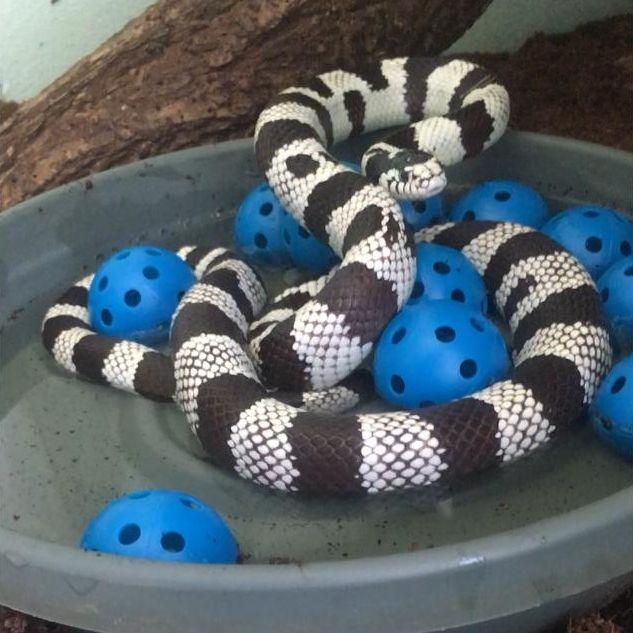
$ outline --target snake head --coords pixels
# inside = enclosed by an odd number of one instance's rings
[[[435,157],[431,157],[424,162],[404,167],[400,173],[400,180],[404,185],[403,190],[404,194],[402,197],[406,199],[415,200],[425,199],[438,194],[446,187],[447,181],[445,173],[442,167]]]
[[[425,152],[399,149],[384,143],[379,143],[368,150],[363,158],[363,169],[369,178],[387,190],[391,196],[397,199],[420,200],[436,195],[444,189],[447,183],[446,176],[440,162],[432,155]]]

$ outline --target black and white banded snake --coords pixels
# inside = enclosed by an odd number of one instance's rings
[[[180,302],[171,327],[169,356],[136,343],[99,336],[90,328],[87,305],[90,276],[70,288],[45,315],[42,333],[45,346],[64,368],[88,378],[159,400],[175,400],[213,462],[259,484],[281,490],[323,495],[362,494],[423,486],[513,460],[546,443],[555,431],[578,419],[611,364],[612,352],[592,278],[570,254],[543,234],[521,225],[475,221],[440,225],[419,232],[415,238],[460,249],[481,273],[512,335],[514,369],[510,378],[459,400],[418,410],[373,414],[340,413],[367,396],[368,377],[356,369],[369,354],[382,329],[409,298],[415,275],[414,238],[404,225],[396,198],[422,199],[440,191],[446,183],[443,167],[478,154],[500,138],[509,120],[509,97],[503,85],[488,71],[469,62],[436,58],[401,58],[382,61],[355,72],[335,70],[283,91],[261,112],[254,135],[257,162],[280,201],[307,230],[330,245],[343,261],[324,278],[285,291],[262,313],[267,295],[259,275],[248,263],[226,249],[182,248],[178,253],[193,267],[199,280]],[[360,133],[401,126],[366,152],[361,163],[366,176],[358,175],[332,157],[325,147]]]

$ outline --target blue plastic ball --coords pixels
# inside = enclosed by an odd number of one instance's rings
[[[593,428],[598,437],[613,449],[628,459],[633,461],[633,354],[627,356],[615,365],[602,383],[592,404],[590,417]]]
[[[413,305],[426,300],[439,300],[444,299],[453,301],[483,312],[487,312],[488,302],[486,288],[482,278],[473,264],[459,251],[445,246],[420,242],[416,247],[416,279],[408,305]]]
[[[549,211],[546,203],[540,194],[532,188],[520,182],[509,180],[489,180],[481,183],[472,188],[461,197],[454,206],[450,215],[450,221],[487,220],[513,222],[539,229],[547,220],[549,216]]]
[[[131,557],[166,561],[196,563],[236,563],[238,548],[232,533],[223,519],[217,512],[197,498],[182,492],[170,490],[142,490],[128,494],[109,503],[90,521],[81,538],[81,547],[88,550]]]
[[[603,309],[609,321],[611,330],[620,348],[626,351],[633,349],[633,256],[629,256],[618,261],[601,276],[597,284],[602,301]]]
[[[152,245],[143,245],[124,249],[116,253],[103,263],[96,273],[89,289],[88,306],[91,323],[95,330],[104,335],[132,340],[151,345],[165,341],[168,337],[171,320],[179,301],[195,281],[195,276],[188,264],[171,251]]]
[[[384,330],[376,347],[374,358],[374,380],[378,394],[385,400],[398,406],[409,408],[430,406],[469,394],[505,377],[511,365],[503,337],[497,328],[479,311],[449,300],[423,302],[408,306],[394,317]]]
[[[443,196],[439,194],[423,200],[416,201],[402,200],[399,202],[402,212],[404,220],[411,228],[415,232],[432,225],[440,223],[445,220],[444,213]]]
[[[293,263],[296,267],[320,274],[328,271],[341,260],[328,245],[315,237],[298,223],[290,214],[285,212],[281,224],[282,238]]]
[[[235,243],[239,250],[261,263],[270,266],[284,266],[290,264],[290,258],[282,239],[281,230],[281,224],[285,211],[280,202],[270,187],[266,183],[262,183],[250,191],[244,199],[238,210],[235,221],[234,230]]]
[[[621,214],[609,208],[593,205],[587,205],[568,209],[555,215],[542,227],[542,231],[558,242],[581,262],[592,276],[597,279],[620,258],[633,254],[633,224]]]

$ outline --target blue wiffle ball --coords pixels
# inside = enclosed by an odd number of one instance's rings
[[[622,351],[630,351],[633,347],[633,255],[621,259],[614,264],[599,278],[597,286],[601,297],[604,312],[609,322],[610,329],[614,337],[618,347]]]
[[[298,223],[289,213],[285,213],[282,219],[281,226],[282,238],[294,266],[301,269],[317,274],[321,274],[330,270],[340,259],[326,243],[318,239]]]
[[[197,563],[235,563],[238,555],[237,543],[224,519],[212,508],[199,499],[180,491],[155,489],[135,491],[114,500],[105,506],[88,524],[81,538],[81,547],[88,550],[129,557],[176,562]]]
[[[546,222],[550,214],[547,204],[541,195],[534,189],[523,183],[511,180],[489,180],[478,184],[466,192],[455,204],[448,219],[455,222],[477,220],[501,221],[517,223],[539,229]]]
[[[437,194],[426,199],[414,201],[406,200],[400,200],[399,203],[405,223],[415,232],[433,225],[441,223],[445,221],[444,202],[442,194]]]
[[[486,313],[488,305],[487,291],[483,280],[475,267],[469,259],[459,251],[445,246],[421,242],[416,247],[416,278],[408,305],[413,305],[422,301],[447,299]]]
[[[282,238],[281,227],[282,220],[286,212],[278,199],[268,184],[262,183],[250,191],[241,203],[236,216],[234,226],[234,237],[237,248],[242,252],[263,265],[278,267],[287,266],[290,262],[290,258]]]
[[[586,205],[568,209],[555,215],[540,229],[560,244],[580,261],[591,275],[596,280],[619,259],[633,254],[633,222],[613,209],[596,205]]]
[[[99,333],[108,336],[130,340],[150,345],[156,345],[167,341],[172,317],[181,298],[195,281],[195,276],[189,265],[174,252],[152,245],[141,245],[123,249],[114,254],[100,266],[92,280],[88,295],[88,309],[92,327]]]
[[[383,332],[376,346],[373,365],[375,386],[381,398],[399,407],[414,408],[430,406],[467,395],[507,376],[511,365],[503,335],[479,310],[450,300],[427,301],[406,307],[393,318]]]
[[[591,406],[590,418],[595,433],[602,441],[615,451],[629,460],[633,460],[633,353],[622,359],[614,366],[601,384]]]

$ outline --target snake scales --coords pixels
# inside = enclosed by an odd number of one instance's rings
[[[459,400],[418,410],[373,414],[340,413],[367,397],[369,380],[359,367],[387,322],[408,301],[415,275],[414,238],[403,224],[396,198],[422,199],[438,192],[447,184],[443,167],[482,152],[504,133],[509,115],[508,92],[490,72],[469,62],[436,58],[401,58],[382,61],[355,72],[333,71],[283,91],[261,113],[255,131],[255,150],[259,166],[282,203],[305,228],[334,248],[343,261],[324,278],[285,291],[263,312],[267,292],[254,268],[226,249],[182,248],[178,253],[193,267],[199,280],[181,301],[172,322],[169,356],[136,343],[99,336],[91,329],[86,308],[90,276],[73,286],[47,311],[42,330],[44,344],[60,365],[87,378],[160,400],[174,399],[214,463],[259,484],[280,490],[319,494],[362,494],[422,486],[513,460],[548,442],[553,433],[578,419],[610,365],[612,353],[597,294],[590,276],[572,256],[543,234],[523,226],[505,223],[467,222],[431,227],[414,237],[460,249],[480,271],[512,335],[514,370],[510,378]],[[332,158],[328,145],[371,130],[399,126],[397,130],[364,153],[363,177]]]

